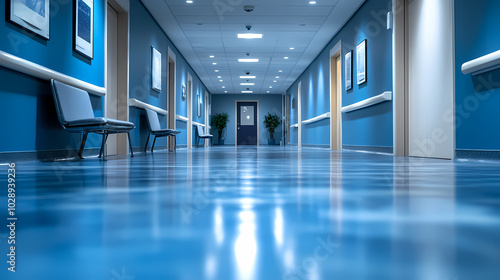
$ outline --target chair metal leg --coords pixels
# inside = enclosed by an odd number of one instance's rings
[[[131,152],[131,157],[134,157],[133,150],[131,143],[130,133],[128,132],[127,132],[129,144],[130,154]]]
[[[85,145],[87,139],[88,133],[89,132],[85,131],[83,132],[83,136],[82,140],[78,154],[78,156],[80,159],[84,159],[83,156],[82,156]]]
[[[148,135],[145,146],[144,151],[144,153],[147,153],[147,148],[150,137],[150,133],[148,133]]]
[[[105,160],[106,160],[106,154],[104,150],[105,146],[108,136],[108,132],[106,132],[108,131],[104,132],[102,140],[101,151],[100,149],[99,159],[102,155],[102,159]]]
[[[151,152],[153,152],[153,151],[157,137],[158,136],[155,136],[152,147]]]

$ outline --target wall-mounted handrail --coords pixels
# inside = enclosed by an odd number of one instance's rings
[[[187,123],[189,122],[188,118],[180,115],[176,115],[176,120],[181,121]],[[196,122],[192,121],[192,125],[195,126],[199,126],[204,127],[207,125]],[[212,126],[207,127],[210,129],[211,127]]]
[[[129,106],[134,107],[141,109],[149,109],[158,113],[166,116],[168,115],[168,111],[163,109],[146,103],[138,100],[134,98],[130,98],[129,101]]]
[[[348,106],[342,107],[340,112],[345,113],[350,112],[361,109],[378,104],[384,102],[392,100],[392,93],[391,91],[387,91],[382,94],[364,100],[353,104]]]
[[[462,70],[463,74],[468,74],[477,75],[500,68],[500,50],[489,54],[467,62],[462,65]]]
[[[331,113],[329,112],[324,114],[323,114],[313,118],[303,121],[302,120],[302,124],[309,124],[321,121],[321,120],[328,119],[331,117]]]
[[[302,124],[306,124],[304,125],[310,124],[321,121],[321,120],[328,119],[331,117],[331,113],[329,112],[326,113],[307,120],[302,121]],[[295,125],[291,125],[290,128],[298,128],[299,124],[293,124]]]
[[[88,92],[95,95],[102,96],[106,96],[106,89],[103,87],[99,87],[53,70],[48,68],[13,55],[2,51],[0,51],[0,66],[2,66],[19,72],[38,78],[45,80],[49,80],[54,79],[72,86],[79,88]]]

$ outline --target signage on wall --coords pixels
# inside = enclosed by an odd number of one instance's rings
[[[50,0],[32,0],[28,1],[24,0],[7,0],[7,9],[8,20],[25,29],[45,39],[50,40]]]
[[[74,12],[73,16],[74,26],[74,50],[77,52],[90,59],[93,59],[94,15],[94,6],[93,4],[94,0],[74,0]]]

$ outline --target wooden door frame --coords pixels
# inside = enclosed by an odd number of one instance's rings
[[[167,108],[168,114],[167,118],[168,122],[168,129],[176,129],[176,84],[176,56],[172,49],[168,46],[167,69]],[[172,151],[175,149],[175,136],[171,137],[168,137],[168,149]]]
[[[330,150],[342,150],[342,112],[341,114],[343,86],[342,71],[344,64],[342,57],[342,41],[339,41],[330,51]],[[337,59],[341,60],[340,61],[340,73],[337,73]],[[340,85],[338,85],[337,80],[340,74]],[[333,99],[333,98],[335,98],[335,103]]]
[[[235,103],[235,145],[237,148],[238,144],[238,138],[237,140],[238,133],[237,129],[238,117],[237,112],[238,114],[238,102],[256,102],[257,104],[257,120],[256,118],[257,126],[257,146],[259,146],[260,140],[259,142],[260,136],[260,125],[259,118],[260,120],[259,107],[259,101],[257,100],[236,100]]]

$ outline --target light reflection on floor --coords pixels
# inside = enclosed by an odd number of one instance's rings
[[[5,227],[0,233],[1,264],[0,279],[113,279],[117,280],[166,279],[418,279],[425,280],[498,279],[500,258],[500,162],[454,161],[392,157],[386,155],[351,152],[332,152],[320,149],[269,147],[215,147],[179,151],[175,153],[159,152],[103,162],[92,158],[82,161],[56,162],[17,162],[17,208],[19,220],[17,231],[17,274],[8,274],[6,262],[7,247]],[[0,171],[6,173],[7,166],[0,164]],[[0,193],[5,199],[7,189],[1,188]]]

